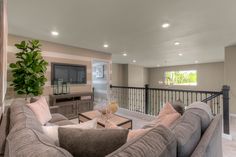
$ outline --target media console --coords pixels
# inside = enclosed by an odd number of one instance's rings
[[[88,111],[93,110],[93,93],[91,92],[87,92],[85,93],[76,93],[57,95],[50,95],[49,98],[50,104],[50,108],[52,113],[58,113],[62,114],[68,118],[70,119],[77,118],[79,113],[87,112]]]

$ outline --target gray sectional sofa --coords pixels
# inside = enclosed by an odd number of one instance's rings
[[[217,115],[213,120],[210,119],[206,112],[200,109],[189,109],[184,113],[182,117],[175,122],[169,129],[161,125],[150,128],[150,130],[143,135],[128,142],[112,153],[106,156],[109,157],[190,157],[222,157],[222,144],[221,137],[222,131],[221,116]],[[64,149],[56,146],[44,133],[40,124],[31,110],[26,106],[24,101],[19,100],[13,103],[10,108],[10,131],[7,137],[4,157],[73,157],[70,153]],[[59,125],[71,124],[71,122],[63,116],[59,114],[53,114],[50,122]],[[146,128],[151,127],[147,125]]]

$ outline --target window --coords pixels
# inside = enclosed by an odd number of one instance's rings
[[[165,72],[165,84],[168,85],[185,85],[196,86],[197,84],[197,71],[195,70],[190,70],[186,71],[171,71]]]

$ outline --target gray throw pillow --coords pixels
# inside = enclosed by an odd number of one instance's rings
[[[176,100],[178,101],[175,101],[171,103],[173,107],[176,111],[182,115],[183,115],[185,110],[184,107],[185,106],[183,102],[180,100]]]
[[[59,140],[60,146],[70,152],[73,156],[78,157],[103,157],[111,153],[116,150],[124,144],[126,143],[128,133],[128,129],[87,129],[65,128],[61,128],[61,126],[58,130]]]
[[[9,132],[10,118],[10,109],[8,108],[6,108],[6,110],[4,114],[2,115],[2,119],[0,123],[0,156],[4,154],[6,142],[6,138]]]

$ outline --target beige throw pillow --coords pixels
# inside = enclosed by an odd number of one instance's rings
[[[97,125],[97,120],[96,118],[94,119],[83,123],[71,125],[60,126],[54,125],[56,126],[51,125],[53,126],[43,126],[43,130],[46,135],[52,139],[57,146],[59,146],[58,130],[59,127],[64,128],[73,128],[88,129],[96,129]]]
[[[181,117],[180,113],[177,112],[170,103],[166,103],[162,109],[161,110],[159,114],[155,119],[155,120],[152,121],[146,124],[143,128],[152,128],[156,126],[161,124],[168,128],[178,119]]]
[[[169,127],[170,127],[172,123],[174,123],[177,119],[181,117],[181,116],[173,107],[170,103],[166,103],[163,108],[160,112],[156,119],[153,121],[155,122],[159,125],[161,124],[168,128]]]
[[[46,97],[42,97],[42,96],[35,102],[27,104],[29,107],[34,113],[41,124],[44,125],[52,118],[50,111],[49,106],[45,98]]]

